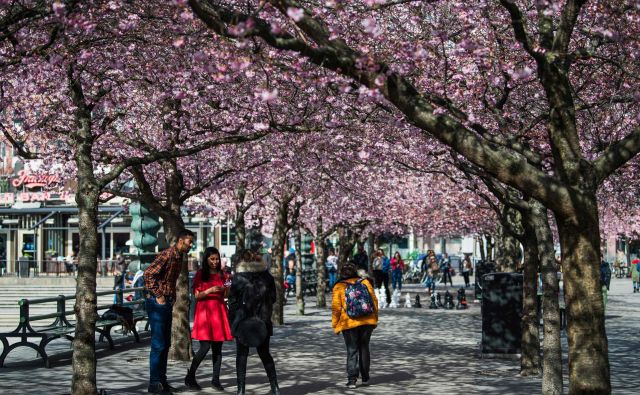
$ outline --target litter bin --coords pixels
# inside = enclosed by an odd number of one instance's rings
[[[482,354],[519,354],[521,350],[521,340],[522,332],[521,323],[523,299],[523,275],[518,273],[491,273],[483,276],[482,282],[483,286],[481,310],[482,318]]]
[[[18,260],[18,269],[19,277],[20,277],[24,278],[29,277],[30,262],[28,258],[24,257],[19,257]]]

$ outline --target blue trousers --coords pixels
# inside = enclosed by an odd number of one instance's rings
[[[401,291],[402,287],[402,278],[403,274],[401,270],[393,270],[392,273],[392,287],[394,290],[397,289]]]
[[[337,277],[337,273],[335,272],[330,272],[332,271],[328,272],[329,282],[329,289],[332,289],[336,282]]]
[[[167,375],[166,377],[168,353],[170,347],[171,339],[172,309],[172,304],[168,302],[163,305],[158,303],[153,296],[145,301],[151,332],[151,346],[149,362],[150,374],[150,385],[153,385],[167,382]]]

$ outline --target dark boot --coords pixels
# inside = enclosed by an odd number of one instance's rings
[[[271,394],[274,395],[280,395],[281,393],[277,382],[277,378],[269,378],[271,389]]]
[[[185,378],[185,384],[189,390],[201,391],[202,390],[201,386],[197,383],[195,376],[195,371],[188,370],[187,374]]]
[[[224,387],[221,384],[219,380],[220,379],[215,379],[211,381],[211,386],[215,389],[219,391],[224,391]]]
[[[245,384],[244,380],[243,382],[238,381],[237,386],[237,395],[245,395]]]

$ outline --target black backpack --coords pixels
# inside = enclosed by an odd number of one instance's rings
[[[131,308],[115,304],[113,304],[109,309],[102,314],[101,319],[106,320],[110,320],[119,321],[123,325],[123,329],[128,332],[132,329],[134,324],[133,311]]]

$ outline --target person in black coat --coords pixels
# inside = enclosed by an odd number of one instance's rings
[[[232,334],[236,340],[237,351],[236,360],[237,382],[238,387],[237,394],[245,394],[245,383],[247,360],[250,347],[256,347],[259,356],[263,364],[271,386],[271,394],[280,394],[274,361],[270,353],[269,339],[273,334],[273,327],[271,316],[276,296],[275,282],[272,276],[267,270],[267,265],[259,254],[250,250],[241,251],[240,259],[235,268],[235,273],[229,294],[229,318]]]

